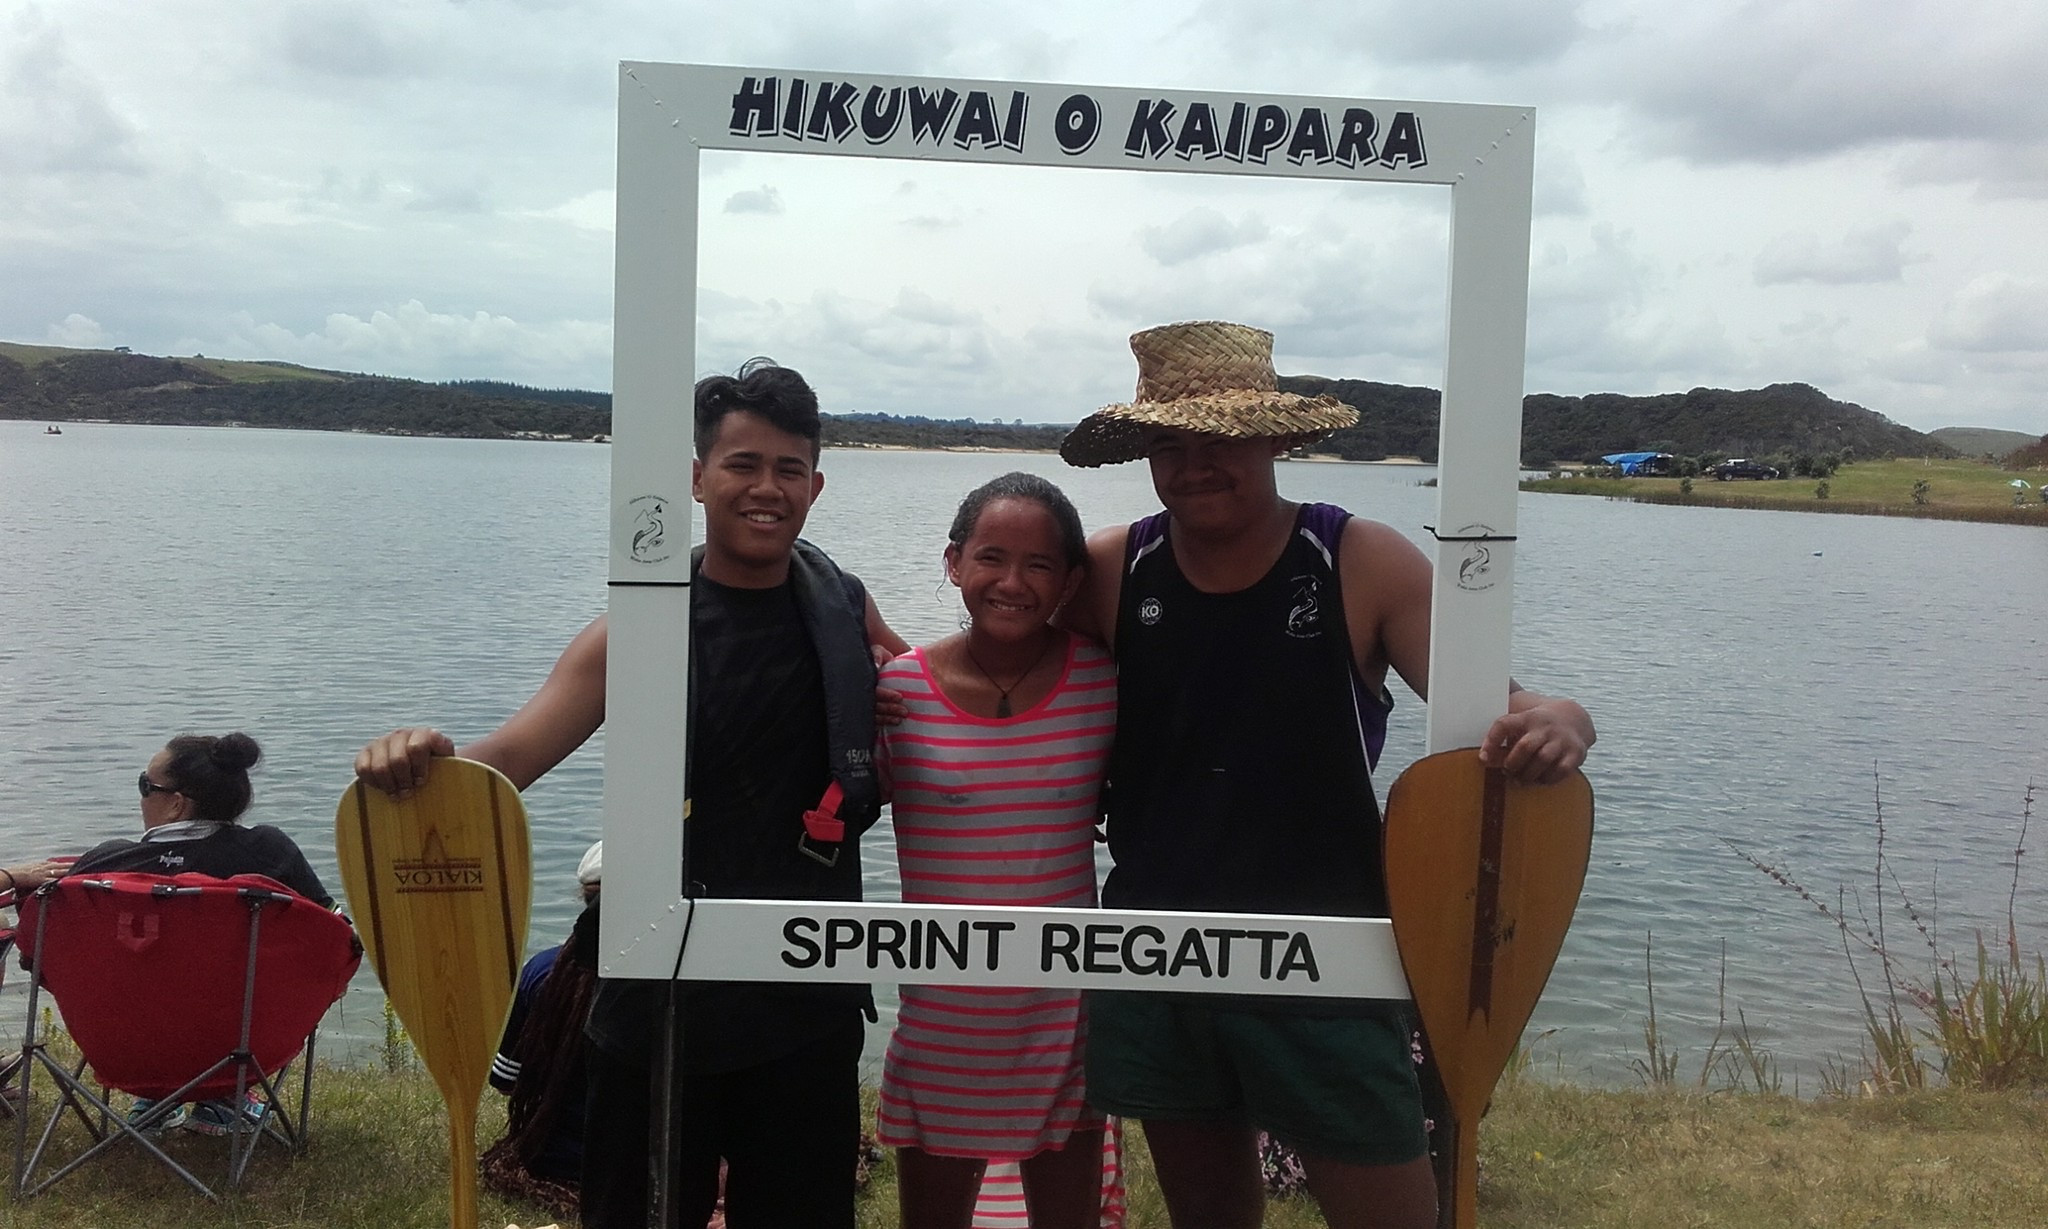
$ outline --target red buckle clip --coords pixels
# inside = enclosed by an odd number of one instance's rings
[[[806,811],[802,817],[807,834],[812,838],[824,842],[838,842],[844,840],[845,824],[836,814],[843,799],[843,792],[839,784],[835,781],[829,785],[816,809]]]
[[[836,846],[845,838],[845,823],[836,814],[844,796],[842,788],[836,780],[828,786],[817,808],[802,813],[805,835],[799,842],[799,852],[829,867],[836,865],[839,850],[833,847],[827,855],[811,847],[811,842]]]

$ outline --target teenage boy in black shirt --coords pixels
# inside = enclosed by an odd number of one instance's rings
[[[830,865],[799,852],[803,815],[835,779],[847,796],[839,811],[855,834],[876,818],[879,797],[866,759],[837,752],[871,746],[875,672],[869,646],[905,652],[858,581],[797,536],[825,481],[817,468],[821,431],[815,394],[795,371],[755,359],[735,377],[712,377],[697,384],[693,495],[704,508],[705,534],[692,591],[692,877],[710,896],[858,900],[859,863],[850,846]],[[864,987],[707,983],[683,987],[674,1206],[681,1225],[703,1225],[717,1198],[719,1161],[727,1161],[726,1212],[733,1229],[852,1225]],[[646,1224],[656,1031],[666,987],[659,982],[602,980],[587,1028],[591,1049],[581,1221],[589,1229],[642,1229]],[[359,777],[401,795],[423,779],[432,756],[454,753],[492,765],[523,789],[588,739],[603,720],[607,632],[601,617],[574,638],[536,695],[497,730],[458,750],[448,737],[428,727],[401,729],[368,745],[356,760]]]

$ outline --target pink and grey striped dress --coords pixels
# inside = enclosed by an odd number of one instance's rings
[[[882,732],[880,761],[885,788],[890,789],[904,898],[906,902],[1091,907],[1098,903],[1093,841],[1100,787],[1115,729],[1115,664],[1102,648],[1071,637],[1061,679],[1043,702],[1010,719],[977,718],[954,706],[939,690],[919,649],[884,668],[881,682],[904,695],[908,719]],[[878,1135],[885,1146],[915,1146],[937,1155],[1017,1160],[1063,1144],[1073,1130],[1097,1126],[1101,1118],[1086,1107],[1083,1071],[1085,1024],[1077,990],[906,986],[883,1068]]]

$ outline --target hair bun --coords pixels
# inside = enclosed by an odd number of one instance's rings
[[[254,739],[242,732],[233,732],[217,739],[210,751],[210,758],[215,765],[228,771],[244,771],[257,763],[261,757],[260,747]]]

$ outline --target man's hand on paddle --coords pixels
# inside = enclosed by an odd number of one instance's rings
[[[1493,722],[1480,748],[1481,763],[1502,769],[1513,778],[1526,784],[1554,784],[1566,778],[1583,763],[1596,736],[1590,716],[1582,706],[1567,698],[1555,698],[1520,689],[1510,692],[1510,712]]]
[[[400,728],[367,744],[355,759],[355,772],[359,779],[400,799],[408,798],[414,790],[425,783],[432,757],[453,755],[456,747],[448,736],[430,726]]]

